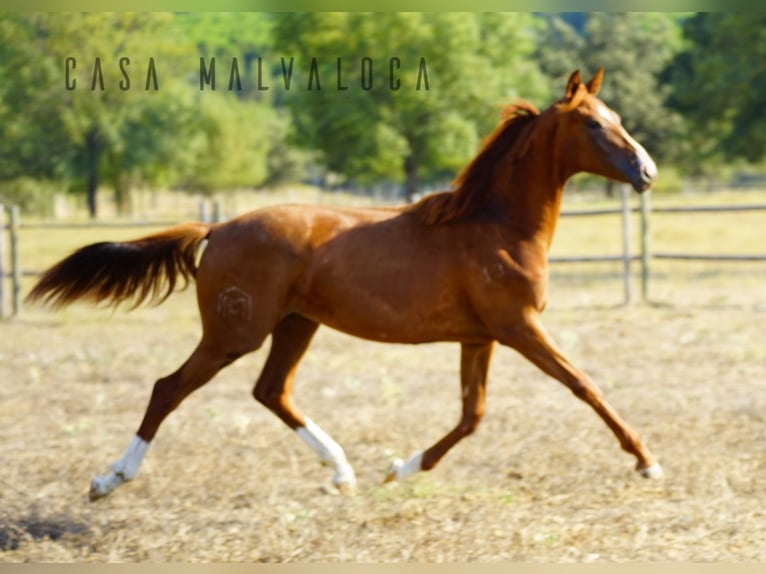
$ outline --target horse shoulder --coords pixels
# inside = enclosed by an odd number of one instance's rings
[[[463,267],[469,295],[473,305],[486,321],[494,322],[505,317],[509,320],[530,307],[539,312],[543,310],[547,302],[547,266],[543,257],[542,261],[530,251],[515,245],[509,247],[487,246],[483,250],[475,249],[473,253],[464,255]]]

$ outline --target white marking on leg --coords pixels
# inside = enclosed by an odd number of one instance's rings
[[[132,439],[126,451],[120,459],[110,465],[111,473],[97,476],[92,480],[90,491],[90,498],[93,500],[105,496],[124,482],[134,479],[138,472],[143,459],[149,447],[150,443],[135,435]]]
[[[399,459],[394,459],[391,464],[388,474],[386,478],[386,482],[394,480],[402,480],[418,472],[422,469],[422,462],[423,452],[421,451],[411,456],[406,462]]]
[[[144,457],[149,447],[149,443],[145,441],[136,435],[132,439],[127,449],[122,458],[109,466],[114,473],[122,476],[127,480],[132,480],[137,474]]]
[[[306,417],[305,426],[295,429],[298,435],[310,448],[316,452],[322,462],[332,465],[335,471],[333,482],[337,488],[353,488],[356,483],[355,473],[348,462],[343,448],[311,420]]]

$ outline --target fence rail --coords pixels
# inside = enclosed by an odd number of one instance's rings
[[[711,212],[731,212],[754,211],[766,211],[766,205],[756,204],[747,205],[746,204],[733,206],[672,206],[658,207],[653,209],[653,213],[688,213]]]
[[[717,261],[724,262],[728,261],[735,262],[766,261],[766,255],[743,255],[717,254],[692,254],[670,253],[653,253],[651,257],[655,259],[674,260],[686,260],[709,261]]]
[[[766,211],[766,205],[760,204],[725,206],[673,206],[651,207],[649,192],[640,195],[640,206],[630,207],[630,187],[621,186],[621,207],[613,208],[582,210],[562,210],[561,217],[585,217],[622,215],[622,254],[608,255],[551,256],[549,260],[552,264],[580,263],[623,262],[623,285],[624,301],[627,305],[633,300],[632,289],[632,264],[640,261],[642,299],[647,300],[652,260],[707,261],[730,262],[766,262],[766,254],[717,254],[662,252],[652,252],[650,238],[650,219],[655,214],[738,212]],[[54,222],[25,224],[21,222],[20,211],[17,206],[4,206],[0,203],[0,320],[17,315],[21,309],[21,277],[38,277],[42,272],[38,270],[22,269],[19,253],[19,234],[20,230],[164,227],[175,225],[177,221],[143,221],[79,223]],[[199,217],[200,221],[219,221],[223,219],[220,204],[216,201],[211,205],[206,202],[200,202]],[[640,214],[640,251],[637,255],[631,252],[631,216],[634,212]],[[9,292],[12,312],[8,313],[6,302]],[[10,292],[6,288],[6,279],[10,279]]]
[[[28,230],[51,229],[82,229],[113,228],[166,227],[178,224],[178,220],[168,221],[137,221],[115,222],[105,222],[91,223],[83,222],[79,223],[73,222],[53,222],[24,224],[20,226],[23,229]]]

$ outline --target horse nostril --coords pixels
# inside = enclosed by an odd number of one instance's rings
[[[652,164],[644,164],[641,168],[641,177],[644,182],[651,182],[655,179],[657,175],[657,171],[656,167]]]

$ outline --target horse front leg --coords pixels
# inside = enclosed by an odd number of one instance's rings
[[[483,344],[461,344],[461,375],[462,413],[459,423],[451,431],[435,444],[426,450],[414,454],[406,461],[394,459],[384,482],[403,479],[419,471],[430,470],[456,443],[474,432],[483,416],[485,407],[487,374],[494,346],[494,342]]]
[[[663,476],[662,468],[647,448],[643,445],[636,432],[627,425],[605,399],[603,393],[587,375],[570,364],[558,349],[540,322],[537,313],[531,312],[524,317],[520,324],[497,333],[500,342],[515,349],[544,372],[567,386],[577,397],[591,406],[613,432],[617,438],[623,450],[635,456],[637,460],[636,469],[644,477],[658,479]]]

